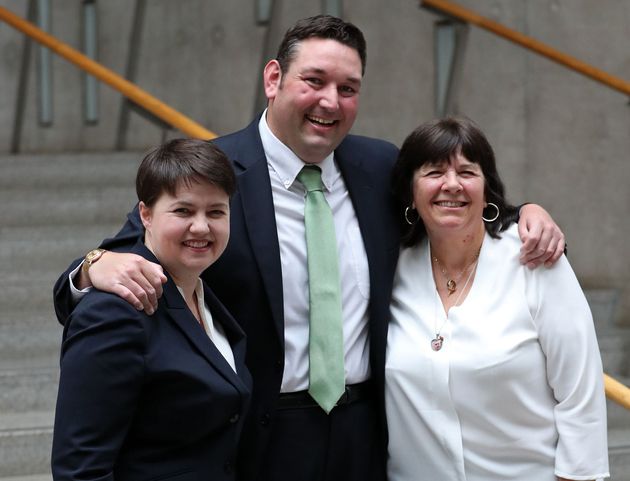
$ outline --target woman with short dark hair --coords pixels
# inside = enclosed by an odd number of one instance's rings
[[[132,252],[161,265],[168,277],[154,315],[138,310],[116,295],[94,290],[83,298],[65,325],[61,355],[61,372],[53,440],[52,471],[55,480],[154,480],[234,480],[237,447],[250,395],[251,378],[244,364],[245,340],[243,332],[212,292],[198,276],[224,252],[229,237],[230,197],[235,189],[235,176],[225,154],[210,143],[197,140],[175,139],[147,154],[139,168],[136,183],[141,221],[145,228],[144,240],[137,243]],[[103,252],[97,252],[88,259],[95,263]]]

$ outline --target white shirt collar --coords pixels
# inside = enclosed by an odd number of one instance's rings
[[[292,186],[295,181],[297,176],[305,164],[292,150],[278,139],[270,129],[266,121],[266,117],[267,109],[263,113],[259,122],[259,132],[268,163],[279,178],[282,184],[287,190]],[[322,162],[315,164],[320,167],[322,171],[322,181],[326,190],[330,192],[341,175],[337,166],[334,160],[334,153],[330,153]]]

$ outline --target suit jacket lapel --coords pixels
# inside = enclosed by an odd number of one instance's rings
[[[253,253],[257,263],[270,304],[272,314],[280,343],[284,346],[284,323],[281,262],[272,193],[267,163],[258,129],[258,118],[245,129],[244,136],[245,138],[237,155],[232,159],[234,163],[238,182],[238,194],[242,203],[242,210]]]
[[[335,158],[340,170],[349,193],[358,221],[366,252],[368,258],[371,286],[375,286],[373,275],[373,260],[376,256],[377,245],[374,241],[374,229],[379,229],[379,225],[375,225],[372,217],[373,213],[378,211],[379,206],[375,205],[376,201],[372,191],[373,189],[372,181],[368,174],[362,166],[361,159],[354,158],[351,153],[344,148],[344,143],[342,143],[335,152]]]
[[[200,353],[223,377],[240,391],[246,389],[242,381],[229,365],[223,356],[211,341],[191,312],[170,276],[167,272],[167,282],[163,287],[163,294],[159,301],[159,308],[164,308],[173,322]],[[159,262],[154,256],[140,241],[132,251],[153,262]],[[217,304],[216,298],[212,295],[211,299]],[[163,322],[166,320],[158,320],[155,322]]]
[[[204,284],[204,296],[207,304],[215,321],[220,323],[231,346],[235,362],[236,372],[244,383],[249,385],[251,380],[249,373],[245,366],[246,348],[246,339],[243,331],[223,305],[215,296],[213,292]]]

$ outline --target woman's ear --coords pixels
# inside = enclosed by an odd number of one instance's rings
[[[144,227],[146,229],[150,228],[151,224],[152,216],[152,212],[151,208],[145,205],[144,202],[140,201],[139,204],[139,211],[141,220]]]

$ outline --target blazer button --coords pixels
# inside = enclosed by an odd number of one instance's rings
[[[260,423],[262,426],[266,426],[269,425],[270,419],[270,415],[267,413],[266,413],[262,416],[261,417]]]
[[[233,424],[238,422],[240,418],[239,414],[234,414],[234,415],[230,417],[229,422]]]

